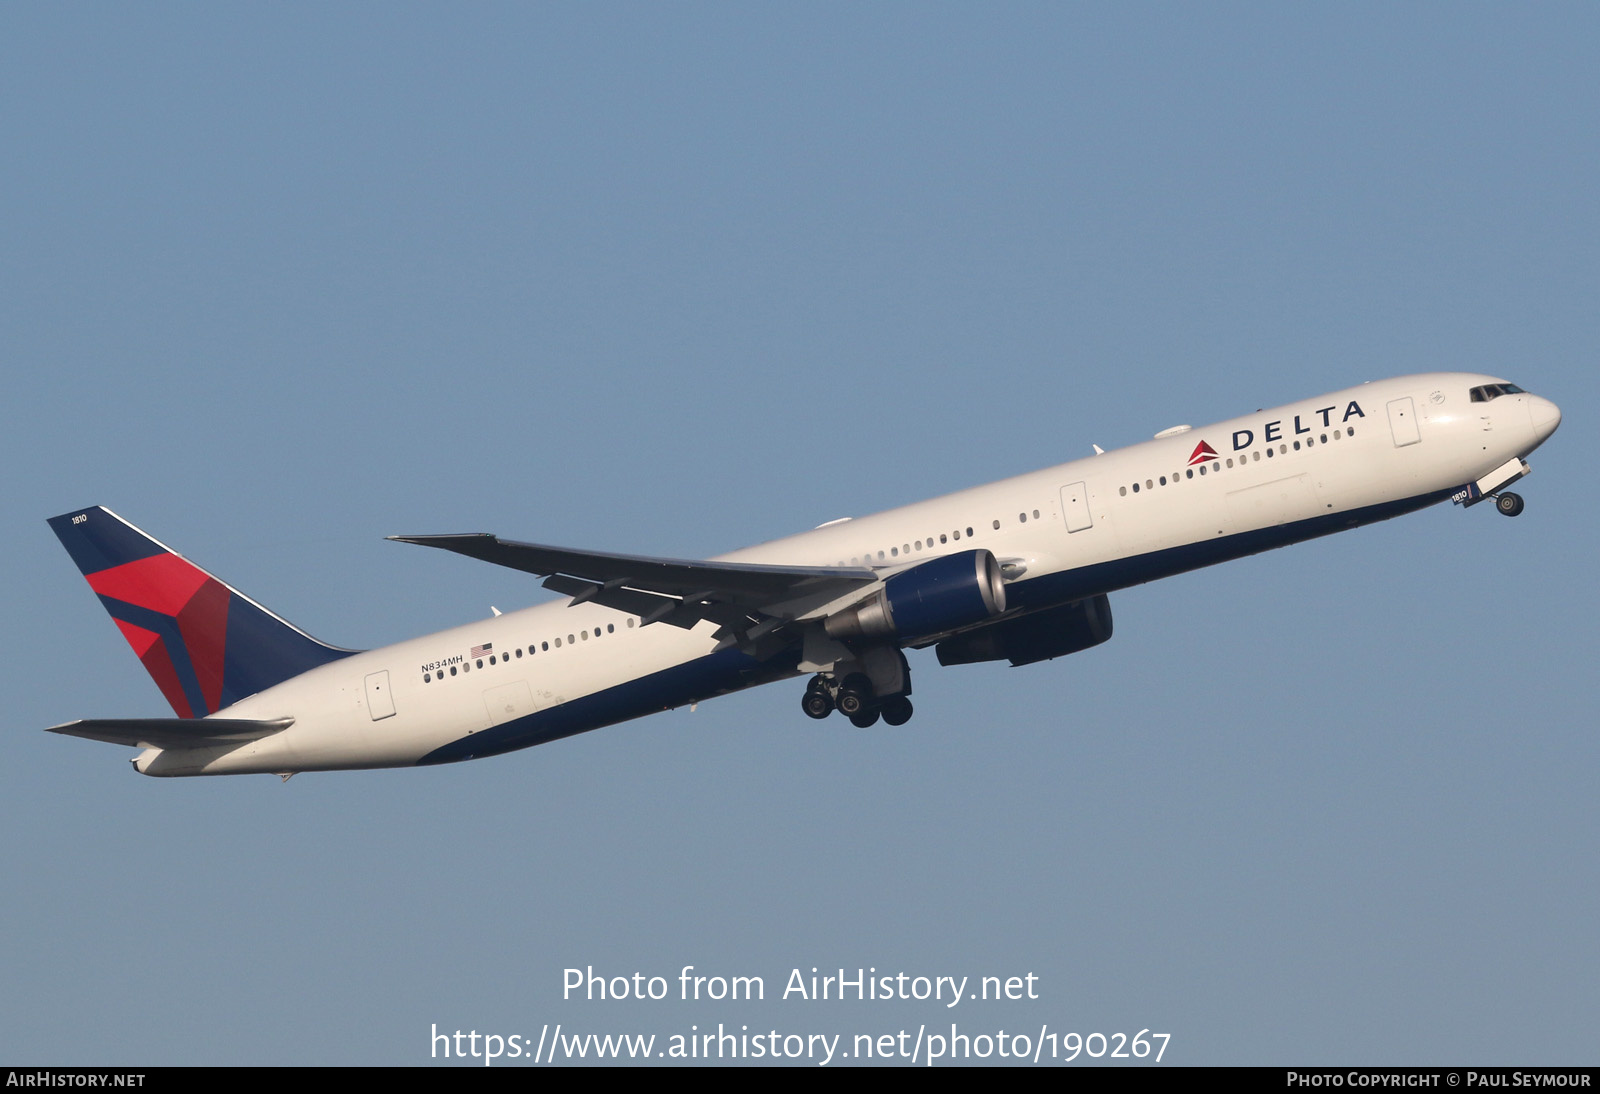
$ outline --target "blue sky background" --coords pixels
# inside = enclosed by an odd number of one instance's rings
[[[1593,5],[572,5],[7,5],[0,9],[0,338],[8,705],[0,783],[0,1060],[11,1063],[426,1063],[429,1030],[687,1033],[690,1025],[846,1034],[938,1028],[1169,1033],[1176,1063],[1594,1063],[1600,965],[1594,674],[1597,522],[1584,483],[1600,334],[1600,95]],[[545,598],[531,577],[382,540],[392,532],[477,531],[598,549],[698,557],[1137,441],[1175,422],[1204,423],[1376,378],[1440,368],[1498,373],[1561,404],[1566,425],[1534,460],[1521,519],[1447,507],[1123,593],[1107,646],[1043,666],[945,668],[914,654],[917,718],[899,731],[804,719],[794,681],[484,762],[423,770],[177,781],[138,778],[117,748],[41,732],[76,716],[163,716],[167,708],[43,522],[71,508],[104,503],[322,639],[369,648]],[[778,1001],[789,970],[1039,976],[1038,1001],[964,1005]],[[564,967],[673,976],[684,966],[767,979],[762,1004],[562,1002]]]

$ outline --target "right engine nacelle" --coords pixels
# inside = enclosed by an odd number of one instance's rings
[[[937,644],[936,651],[940,664],[945,666],[1008,659],[1013,666],[1020,666],[1077,652],[1105,642],[1111,637],[1113,629],[1112,616],[1107,596],[1099,596],[998,623],[946,639]]]

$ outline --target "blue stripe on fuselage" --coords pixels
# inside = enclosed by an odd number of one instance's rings
[[[798,650],[789,651],[762,662],[733,647],[639,678],[458,739],[420,758],[419,766],[490,756],[544,743],[796,674]]]
[[[1106,593],[1391,518],[1412,512],[1447,499],[1455,490],[1449,489],[1391,502],[1309,518],[1297,522],[1230,535],[1054,573],[1006,586],[1008,606],[1036,609]]]

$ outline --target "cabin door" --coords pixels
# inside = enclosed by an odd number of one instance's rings
[[[1088,495],[1085,482],[1077,482],[1061,488],[1061,505],[1068,532],[1075,532],[1091,528],[1093,523],[1088,502]]]
[[[1420,442],[1421,436],[1412,398],[1407,397],[1390,401],[1387,405],[1388,415],[1395,446],[1400,448]]]
[[[390,686],[389,673],[385,670],[368,674],[365,678],[365,689],[367,704],[371,718],[375,721],[394,716],[396,711]]]

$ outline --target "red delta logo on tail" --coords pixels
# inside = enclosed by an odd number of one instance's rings
[[[52,517],[48,522],[178,717],[185,720],[217,713],[243,698],[354,652],[317,641],[101,506]]]
[[[1192,467],[1210,460],[1218,459],[1217,452],[1206,442],[1202,439],[1195,448],[1188,461],[1188,466]]]
[[[188,718],[216,712],[222,705],[229,597],[227,588],[176,554],[159,554],[86,575],[89,584],[102,598],[122,633],[178,716]],[[178,650],[170,649],[164,635],[129,619],[124,606],[143,609],[160,618],[143,620],[168,632],[175,625]],[[196,710],[181,681],[174,653],[180,658],[187,657],[200,693],[201,709]]]

